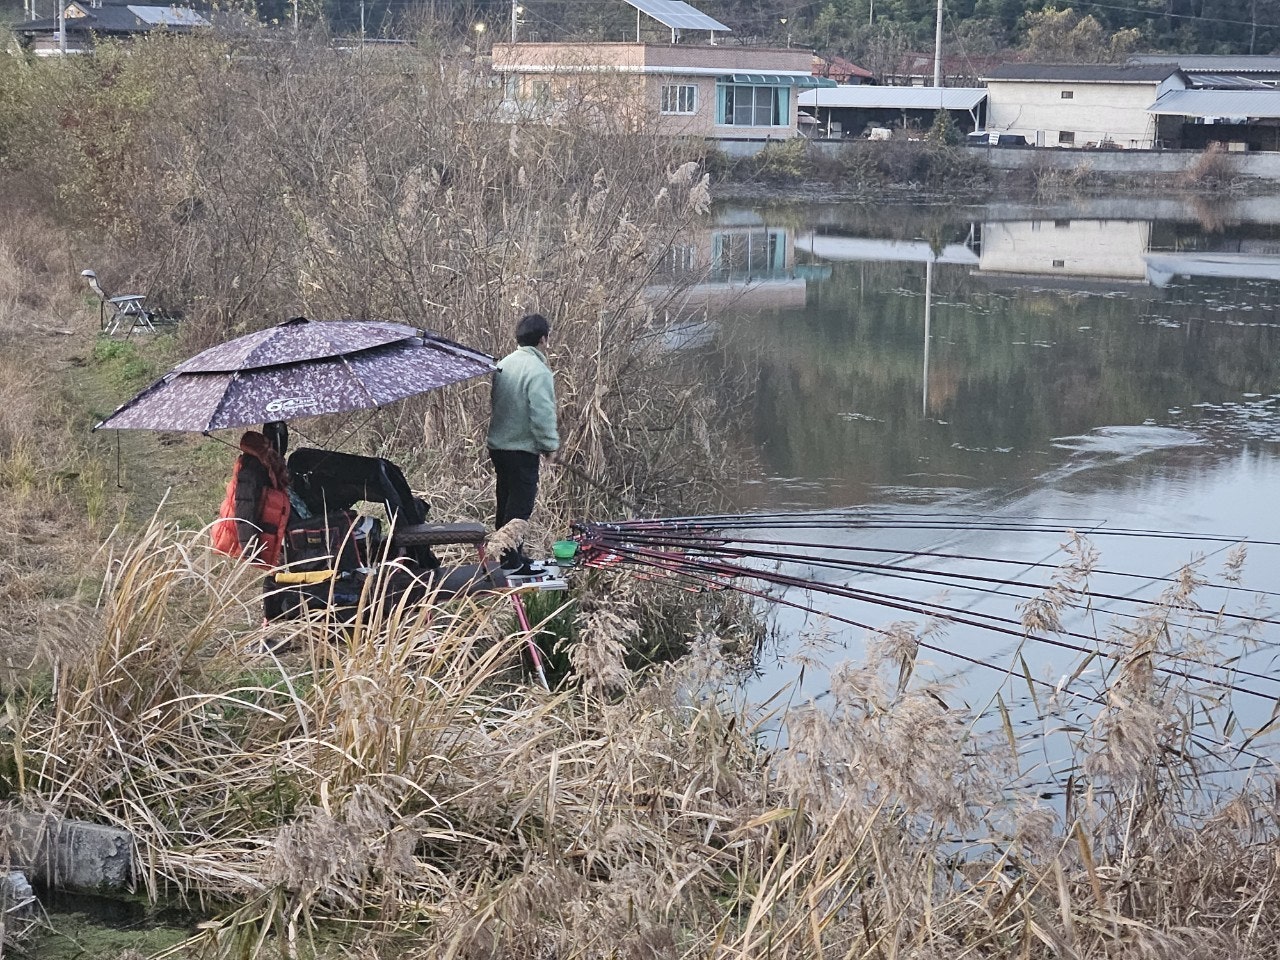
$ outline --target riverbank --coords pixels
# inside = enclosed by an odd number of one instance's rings
[[[1222,152],[1088,151],[952,146],[907,140],[834,142],[799,139],[763,146],[759,152],[742,157],[712,152],[709,160],[717,197],[724,200],[924,202],[955,205],[980,204],[995,201],[1029,201],[1105,195],[1161,196],[1173,193],[1203,198],[1237,198],[1275,193],[1280,187],[1280,154],[1229,154]]]

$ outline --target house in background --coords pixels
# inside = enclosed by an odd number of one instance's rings
[[[560,119],[636,128],[649,127],[664,135],[700,136],[723,142],[779,139],[797,136],[797,92],[812,86],[834,86],[836,81],[812,75],[812,53],[804,49],[716,45],[714,36],[730,29],[679,0],[627,0],[637,11],[636,40],[593,43],[498,43],[493,46],[491,69],[502,78],[505,112],[556,122]],[[670,43],[650,42],[640,39],[640,13],[645,13],[670,30]],[[710,34],[706,43],[683,42],[691,30]]]
[[[933,87],[935,56],[933,52],[907,52],[882,71],[881,82],[887,85]],[[969,87],[976,86],[980,78],[1004,62],[1001,58],[990,56],[968,56],[943,54],[941,76],[943,86]]]
[[[1148,109],[1164,95],[1189,87],[1186,75],[1173,63],[1133,65],[1005,64],[987,73],[987,129],[1022,136],[1037,146],[1080,147],[1149,148],[1178,138],[1181,121],[1164,120]]]
[[[83,53],[92,50],[96,38],[108,37],[121,38],[162,30],[177,32],[189,32],[210,27],[210,20],[189,6],[160,6],[103,2],[99,0],[70,0],[63,9],[66,27],[66,53]],[[39,56],[58,55],[61,51],[58,17],[23,22],[13,25],[12,30],[19,43]]]
[[[814,53],[812,60],[811,72],[816,76],[829,79],[840,85],[869,85],[877,82],[872,72],[839,56],[828,57]]]

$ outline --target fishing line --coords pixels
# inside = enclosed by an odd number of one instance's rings
[[[921,557],[1047,569],[1059,569],[1060,565],[1041,562],[935,551],[884,548],[842,544],[818,544],[802,541],[765,540],[736,537],[710,537],[704,535],[694,542],[733,542],[808,548],[821,546],[824,550],[894,555],[910,558]],[[697,528],[689,528],[689,533],[677,528],[665,529],[661,526],[662,521],[635,521],[636,527],[629,524],[575,524],[574,529],[590,535],[593,531],[603,529],[628,533],[630,539],[645,539],[660,535],[671,539],[687,537]],[[1101,576],[1136,579],[1153,583],[1172,583],[1175,579],[1106,568],[1094,568],[1091,573]],[[1214,583],[1213,589],[1245,592],[1259,596],[1280,597],[1280,592],[1258,589],[1236,584]],[[1228,541],[1260,545],[1260,541]],[[711,529],[730,529],[727,527],[716,527]],[[815,524],[814,529],[822,529]]]
[[[804,604],[743,587],[735,587],[736,591],[768,602],[805,612],[884,636],[890,635],[886,630]],[[1204,745],[1235,750],[1238,755],[1247,755],[1274,768],[1276,764],[1274,760],[1242,747],[1192,731],[1188,736]],[[933,652],[992,670],[1008,676],[1006,669],[979,659],[939,647],[915,636],[914,640],[917,645]],[[1100,707],[1106,706],[1100,697],[1083,694],[1066,686],[1060,688],[1044,680],[1028,675],[1024,678],[1033,685],[1039,685]],[[687,578],[707,584],[722,590],[724,586],[713,576],[707,574],[699,575],[684,573]],[[663,570],[661,564],[647,564]]]
[[[647,535],[642,537],[628,538],[629,542],[640,542],[696,552],[711,556],[724,555],[765,560],[782,560],[810,566],[844,571],[853,574],[870,571],[889,577],[931,584],[939,587],[960,586],[945,580],[963,580],[992,585],[1013,587],[1034,592],[1026,595],[984,587],[966,587],[971,593],[1005,594],[1018,599],[1032,599],[1052,584],[899,566],[888,563],[850,560],[775,551],[757,551],[732,547],[729,542],[765,546],[807,547],[815,545],[802,542],[741,539],[709,541]],[[1077,596],[1097,598],[1122,603],[1148,605],[1151,601],[1131,596],[1074,587],[1062,587]],[[1197,605],[1187,610],[1206,616],[1218,615],[1243,622],[1276,625],[1280,620],[1240,613],[1212,613]],[[1108,575],[1140,578],[1147,582],[1176,583],[1178,578],[1112,573]],[[995,562],[1060,569],[1056,566],[1025,561],[1000,560]],[[1108,610],[1111,615],[1131,617],[1136,615],[1124,611]],[[1214,589],[1228,589],[1229,585],[1205,583]],[[859,549],[832,545],[831,549]],[[1074,608],[1086,609],[1077,604],[1069,604]],[[1093,571],[1104,576],[1104,571]]]
[[[645,548],[633,548],[633,556],[648,556],[659,569],[664,562],[672,562],[676,568],[697,569],[729,576],[737,576],[820,593],[981,629],[1000,635],[1029,640],[1087,655],[1097,655],[1121,664],[1125,658],[1122,654],[1087,647],[1024,630],[1017,630],[1001,624],[1021,625],[1011,618],[976,612],[965,614],[951,608],[925,601],[912,603],[880,593],[835,585],[826,585],[783,574],[771,574],[732,564],[682,558],[678,558]],[[1156,671],[1188,680],[1196,680],[1211,686],[1280,704],[1280,696],[1209,677],[1198,677],[1166,666],[1152,665]],[[1119,645],[1115,642],[1070,631],[1060,631],[1065,636]],[[1179,662],[1190,662],[1171,652],[1161,654]],[[1234,671],[1260,679],[1272,678],[1244,671]],[[737,586],[730,584],[726,588],[737,590]]]
[[[1031,583],[940,572],[923,571],[880,564],[865,565],[883,577],[921,583],[945,589],[952,586],[964,586],[931,579],[934,575],[975,580],[984,583],[1015,587],[1032,592],[1024,594],[994,589],[990,587],[964,587],[968,592],[1008,596],[1016,600],[1033,600],[1052,585]],[[707,556],[728,555],[742,559],[781,560],[857,574],[864,571],[861,565],[847,565],[839,561],[819,559],[800,554],[754,552],[721,547],[718,553],[707,552]],[[1188,617],[1186,621],[1174,621],[1176,626],[1190,629],[1196,619],[1210,620],[1219,617],[1246,622],[1275,625],[1280,621],[1248,615],[1209,611],[1198,606],[1177,608]],[[1078,598],[1098,598],[1147,607],[1154,601],[1097,592],[1064,586],[1063,590]],[[1063,607],[1082,612],[1093,611],[1107,616],[1135,620],[1142,619],[1143,613],[1111,609],[1098,609],[1089,604],[1064,600]],[[1117,641],[1072,631],[1059,631],[1064,635],[1080,639],[1119,645]],[[1251,638],[1222,630],[1221,636],[1243,642]],[[1011,623],[1018,621],[984,613],[973,614]],[[1269,681],[1272,677],[1247,671],[1239,671]],[[1169,655],[1202,666],[1202,661]],[[942,607],[958,612],[960,607]],[[885,596],[869,590],[868,595]],[[922,573],[926,576],[913,576],[909,573]],[[648,541],[657,545],[661,541]]]

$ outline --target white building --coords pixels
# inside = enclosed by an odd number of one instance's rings
[[[983,79],[987,86],[987,129],[1023,135],[1032,145],[1053,147],[1152,148],[1161,138],[1157,117],[1148,110],[1166,92],[1188,88],[1187,78],[1176,65],[1167,63],[1124,66],[1052,64],[1003,64]]]

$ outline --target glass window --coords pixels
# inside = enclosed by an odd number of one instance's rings
[[[666,85],[662,86],[661,103],[661,112],[665,114],[692,114],[696,112],[696,86],[691,84],[682,84],[678,85]]]
[[[1061,91],[1061,99],[1073,99],[1074,93],[1073,91],[1063,90],[1065,91]]]
[[[1074,132],[1060,131],[1058,135],[1058,143],[1061,145],[1074,145],[1075,141],[1075,136]]]
[[[727,125],[762,127],[784,126],[788,124],[788,108],[790,100],[790,88],[786,86],[731,84],[722,84],[718,86],[719,100],[716,123]]]

